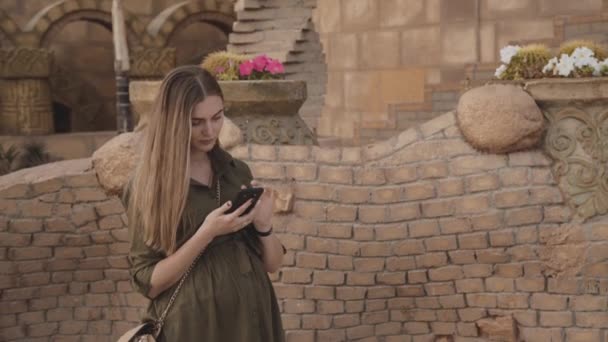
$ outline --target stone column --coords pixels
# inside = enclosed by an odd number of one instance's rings
[[[52,101],[49,83],[51,56],[50,52],[44,49],[28,48],[0,49],[0,134],[19,135],[39,135],[50,134],[54,132]]]

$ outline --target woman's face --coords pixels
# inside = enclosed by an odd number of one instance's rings
[[[192,114],[191,119],[192,130],[191,137],[191,149],[196,151],[207,152],[211,151],[219,138],[219,134],[223,124],[224,114],[224,104],[222,98],[218,96],[208,96],[206,99],[196,105]]]

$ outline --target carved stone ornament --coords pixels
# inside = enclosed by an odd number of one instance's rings
[[[176,52],[175,48],[157,48],[153,47],[147,48],[140,47],[133,49],[131,56],[131,63],[130,76],[134,78],[156,78],[161,79],[171,70],[176,67]]]
[[[577,221],[584,221],[595,216],[608,214],[608,78],[598,79],[560,80],[530,82],[525,87],[537,101],[549,123],[549,127],[545,140],[545,147],[548,154],[555,159],[554,174],[562,191],[566,197],[568,203],[575,213]]]
[[[5,78],[44,78],[49,76],[52,55],[48,50],[42,49],[28,48],[21,47],[13,49],[0,49],[0,77]]]

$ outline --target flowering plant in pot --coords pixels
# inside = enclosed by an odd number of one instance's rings
[[[218,51],[210,54],[206,57],[201,66],[215,76],[218,80],[223,81],[248,80],[262,80],[283,79],[285,71],[284,66],[279,60],[271,58],[264,54],[257,55],[253,58],[248,58],[244,55],[223,51]]]

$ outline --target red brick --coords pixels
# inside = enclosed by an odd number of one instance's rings
[[[458,295],[443,296],[439,297],[439,302],[441,306],[442,307],[447,309],[462,308],[466,307],[466,305],[464,295],[460,294],[456,294]]]
[[[27,333],[29,337],[36,337],[51,336],[57,333],[59,327],[58,323],[52,322],[54,323],[45,323],[35,324],[29,325],[27,329],[28,331]]]
[[[345,314],[341,315],[337,315],[333,317],[333,323],[336,328],[343,328],[355,326],[360,325],[360,316],[357,314]]]
[[[554,204],[563,203],[564,199],[559,189],[555,187],[543,187],[539,188],[534,188],[530,189],[530,204]]]
[[[530,301],[532,309],[549,310],[556,311],[565,310],[567,306],[568,297],[566,296],[555,295],[540,293],[533,293]]]
[[[569,222],[573,214],[569,207],[563,206],[544,206],[544,222],[555,223],[562,223]]]
[[[25,260],[29,260],[46,259],[51,257],[52,253],[51,248],[43,247],[23,247],[19,248],[8,248],[8,256],[10,260],[18,261]]]
[[[446,197],[459,196],[464,194],[464,187],[462,179],[446,179],[438,181],[437,189],[437,193],[438,197]]]
[[[394,240],[400,240],[406,238],[408,234],[407,227],[404,223],[403,225],[399,225],[377,226],[374,228],[375,232],[375,238],[377,241]]]
[[[456,324],[454,323],[442,322],[432,322],[431,325],[432,332],[439,335],[452,335],[456,333]]]
[[[302,329],[327,329],[331,327],[332,317],[328,315],[319,315],[313,314],[315,315],[302,315]]]
[[[345,341],[346,339],[346,331],[343,329],[329,329],[327,330],[321,330],[317,331],[317,338],[314,342],[324,342],[341,341]]]
[[[360,326],[347,328],[346,331],[346,335],[348,340],[360,339],[374,335],[374,326],[370,325],[362,325]]]
[[[313,284],[318,285],[340,285],[344,284],[344,272],[332,271],[314,271],[313,276]]]
[[[355,171],[355,175],[354,179],[356,184],[367,185],[381,185],[386,183],[386,179],[384,169],[380,168],[357,168]],[[391,183],[398,183],[393,181],[391,179]]]
[[[294,193],[295,197],[299,199],[318,200],[330,200],[334,199],[335,193],[335,189],[324,185],[316,184],[304,183],[300,183],[295,185],[295,189]]]
[[[372,191],[371,198],[372,203],[380,204],[387,203],[395,203],[400,201],[402,196],[402,192],[401,188],[393,187],[391,188],[385,188],[374,190]]]
[[[529,294],[512,294],[504,293],[498,296],[498,307],[505,309],[528,309],[528,304]]]
[[[477,155],[473,156],[468,156],[452,158],[450,164],[451,174],[456,175],[465,175],[479,173],[486,171],[499,169],[506,166],[506,159],[504,156],[494,155]]]
[[[312,237],[307,237],[306,242],[306,250],[315,253],[335,253],[338,249],[338,244],[337,240],[329,239],[324,239]]]
[[[515,289],[514,280],[509,278],[491,277],[485,279],[485,283],[486,291],[491,292],[514,292]]]
[[[391,309],[399,309],[405,311],[409,309],[415,308],[414,299],[416,298],[391,298],[393,299],[388,299],[388,308]]]
[[[402,221],[406,221],[415,219],[420,217],[420,210],[418,204],[402,204],[398,205],[394,205],[388,206],[388,217],[387,221],[389,222]]]
[[[385,222],[387,215],[387,211],[385,206],[360,206],[359,209],[359,220],[364,223],[378,223]]]
[[[576,328],[565,329],[566,333],[566,341],[571,342],[602,342],[601,335],[599,330],[584,329]]]
[[[391,246],[390,242],[362,242],[360,246],[361,256],[368,257],[388,256],[392,255]]]
[[[357,272],[366,272],[381,271],[384,269],[385,259],[383,258],[356,258],[354,261],[354,267]],[[352,262],[352,257],[350,261]]]
[[[403,271],[410,270],[416,268],[415,258],[411,257],[390,257],[386,259],[386,269],[389,271]]]
[[[488,195],[482,195],[466,196],[459,198],[454,204],[454,212],[457,214],[472,214],[485,212],[490,206],[490,200]]]
[[[509,230],[505,230],[507,231],[494,231],[489,233],[490,241],[491,246],[496,247],[501,247],[510,246],[514,244],[514,235],[513,231]]]
[[[608,312],[576,312],[576,326],[580,327],[589,328],[608,328]]]
[[[582,295],[584,296],[576,296],[570,297],[570,306],[571,310],[578,311],[606,311],[608,308],[608,297],[602,296]]]
[[[445,200],[436,200],[423,202],[421,205],[422,213],[423,217],[431,218],[436,217],[449,216],[453,214],[454,210],[454,200],[450,199]]]
[[[312,271],[299,269],[295,268],[291,269],[289,268],[285,268],[281,270],[282,277],[281,278],[283,283],[290,284],[306,284],[311,282],[312,276]]]
[[[405,322],[403,328],[405,333],[410,334],[417,335],[422,334],[426,334],[430,332],[429,324],[425,322]]]
[[[488,247],[487,234],[485,233],[473,233],[471,234],[462,234],[458,235],[458,244],[460,249],[482,249]]]
[[[329,238],[339,238],[348,239],[352,237],[353,231],[353,226],[350,224],[343,224],[332,223],[328,224],[319,224],[319,236]],[[292,226],[290,226],[290,230],[294,230]],[[306,223],[309,225],[311,223]]]
[[[463,278],[463,272],[461,266],[447,266],[428,270],[429,276],[430,281],[443,281],[454,280]]]
[[[475,192],[494,190],[499,188],[499,183],[498,176],[492,172],[488,174],[484,174],[472,176],[465,179],[467,191],[472,193]]]
[[[319,299],[330,300],[334,299],[334,295],[335,289],[334,287],[316,286],[307,286],[304,290],[305,297],[308,299]]]
[[[428,251],[445,251],[450,250],[457,249],[456,237],[453,235],[449,236],[444,236],[425,239],[425,243],[426,249]]]
[[[540,312],[540,325],[544,327],[567,327],[572,326],[573,322],[573,312]]]
[[[463,308],[465,309],[460,309],[458,310],[458,314],[461,320],[467,322],[473,322],[478,320],[487,316],[487,312],[486,309],[478,308]]]
[[[541,292],[545,290],[545,278],[519,278],[515,279],[517,291],[530,292]]]
[[[394,297],[395,295],[395,288],[391,286],[375,286],[377,287],[372,287],[368,288],[367,293],[367,298],[371,299],[386,298]]]
[[[416,256],[416,263],[418,268],[423,268],[438,267],[447,265],[447,255],[441,251],[437,253],[427,253],[423,255]]]
[[[483,280],[481,279],[464,279],[460,280],[457,280],[455,283],[456,289],[458,293],[471,293],[484,292],[484,287]]]
[[[497,208],[508,208],[524,206],[529,203],[530,195],[528,189],[519,189],[517,190],[509,190],[497,192],[494,195],[494,203]]]
[[[361,254],[360,253],[359,243],[355,241],[345,241],[343,240],[338,242],[338,254],[345,255],[357,256]]]
[[[311,148],[308,146],[287,146],[283,145],[278,147],[278,156],[280,160],[295,161],[304,161],[309,159],[311,155]]]
[[[327,221],[332,222],[354,222],[357,217],[357,207],[353,206],[341,205],[327,205]]]
[[[372,227],[368,226],[355,226],[353,230],[354,234],[354,239],[358,241],[373,241],[374,239],[374,230]]]
[[[425,179],[442,178],[446,177],[448,174],[448,170],[447,163],[442,161],[435,162],[425,163],[418,166],[418,173],[421,179]]]
[[[455,294],[455,291],[454,286],[452,282],[440,282],[436,283],[428,283],[424,285],[425,290],[427,295],[432,296],[439,296],[450,295]]]
[[[439,235],[439,226],[437,220],[418,220],[408,224],[410,237],[415,238],[419,237],[434,236]]]
[[[327,266],[327,256],[323,254],[318,254],[302,252],[298,252],[296,259],[296,265],[301,268],[308,268],[325,269]]]
[[[476,263],[475,254],[475,252],[471,250],[457,250],[453,251],[449,251],[448,253],[449,259],[452,264],[471,264]]]
[[[370,201],[371,194],[370,188],[366,187],[342,187],[337,189],[337,196],[341,203],[366,203]]]
[[[337,256],[331,255],[328,257],[328,261],[329,269],[334,270],[352,270],[353,268],[353,258],[349,256]],[[355,262],[355,269],[356,267],[356,260]]]
[[[521,264],[501,264],[495,266],[495,274],[500,277],[511,278],[518,278],[523,276],[523,268]]]
[[[502,212],[498,211],[499,212],[489,212],[485,214],[470,217],[473,225],[473,230],[492,230],[502,228],[504,225],[503,220],[503,216],[504,216]]]
[[[486,277],[491,276],[493,272],[492,265],[486,264],[474,264],[472,265],[464,265],[463,268],[464,274],[466,278],[471,278]]]
[[[255,162],[249,162],[248,164],[255,178],[266,179],[285,179],[285,171],[283,165],[267,163]]]
[[[285,165],[285,172],[287,179],[293,179],[297,181],[314,181],[317,177],[317,166],[313,164],[298,164],[296,165]]]
[[[407,275],[407,279],[408,283],[412,284],[427,283],[428,281],[427,275],[427,271],[425,270],[416,270],[414,271],[409,271]]]
[[[353,172],[351,168],[344,167],[340,167],[321,166],[319,169],[319,180],[324,183],[343,184],[353,184]]]
[[[420,298],[415,298],[415,304],[417,308],[422,309],[437,309],[441,308],[439,301],[437,297],[418,297]]]
[[[425,321],[429,322],[437,320],[436,316],[436,312],[433,310],[417,309],[419,310],[412,310],[413,319],[416,321]]]
[[[380,336],[395,335],[400,333],[401,331],[401,324],[398,322],[390,322],[388,323],[384,323],[376,325],[375,330],[375,332],[376,336]]]
[[[497,295],[493,294],[479,294],[471,293],[466,295],[466,299],[469,307],[495,308],[497,305]]]
[[[330,315],[344,313],[344,303],[343,301],[331,300],[318,300],[317,303],[317,312],[321,314],[326,314]]]
[[[516,226],[529,224],[533,224],[541,222],[543,215],[541,208],[537,207],[527,207],[529,208],[512,209],[507,211],[506,216],[507,225],[512,226]]]
[[[439,220],[441,234],[450,234],[468,232],[472,231],[472,227],[470,219],[466,217],[460,218],[443,218]]]
[[[475,323],[467,323],[459,322],[458,324],[457,322],[457,327],[458,335],[462,336],[471,337],[476,337],[479,335],[478,328]]]
[[[289,331],[286,335],[291,342],[291,340],[300,341],[307,341],[314,342],[314,334],[310,334],[307,339],[293,339],[289,334],[292,329],[301,329],[301,318],[299,315],[291,314],[282,314],[281,319],[283,324],[283,328],[288,331]]]
[[[425,291],[422,285],[413,285],[411,286],[402,286],[397,288],[397,295],[400,297],[418,297],[423,296],[425,295]]]
[[[289,285],[273,284],[274,289],[278,298],[281,299],[300,299],[304,297],[303,291],[303,287],[294,285]]]
[[[401,166],[399,167],[386,169],[386,177],[389,183],[396,184],[406,183],[411,182],[417,180],[417,172],[415,166]]]
[[[283,304],[283,308],[285,313],[313,313],[315,310],[315,302],[312,300],[305,300],[302,299],[298,300],[285,300]]]
[[[494,264],[501,263],[506,263],[510,261],[510,257],[509,253],[502,248],[490,248],[492,249],[479,250],[475,252],[478,263]]]
[[[405,272],[391,272],[389,273],[381,273],[377,274],[376,278],[377,284],[382,285],[400,285],[405,283],[406,281],[406,276]]]
[[[367,288],[363,287],[348,287],[344,286],[346,287],[337,287],[336,290],[336,299],[345,300],[351,300],[364,299],[367,291]]]
[[[511,168],[501,169],[499,172],[500,180],[503,186],[507,187],[512,186],[522,186],[528,184],[529,172],[530,168],[521,167],[516,168]],[[532,169],[533,173],[537,169]]]

